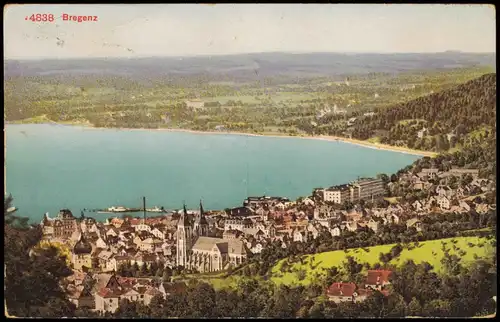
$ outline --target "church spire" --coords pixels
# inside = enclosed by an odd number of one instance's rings
[[[185,202],[183,206],[183,212],[182,210],[180,218],[178,222],[178,226],[188,226],[190,225],[187,211]]]
[[[208,223],[205,217],[204,209],[203,208],[202,202],[200,199],[200,212],[199,216],[196,217],[196,219],[195,223],[197,223],[199,225],[208,225]]]

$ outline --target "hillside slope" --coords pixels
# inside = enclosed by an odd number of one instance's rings
[[[487,136],[489,132],[495,131],[496,101],[496,74],[487,74],[448,90],[418,98],[408,102],[377,110],[375,116],[367,117],[353,127],[352,137],[359,139],[366,139],[379,135],[381,143],[396,145],[405,145],[411,148],[438,151],[445,151],[455,146],[464,144],[468,134],[480,131],[479,135]],[[425,128],[426,130],[422,137],[418,137],[418,132]],[[457,135],[454,137],[445,135],[452,133]]]
[[[379,257],[380,253],[388,253],[395,244],[390,244],[371,247],[367,248],[368,252],[360,248],[350,249],[346,252],[340,250],[301,256],[303,262],[297,261],[288,265],[282,266],[284,262],[288,262],[288,258],[278,261],[271,269],[271,277],[267,280],[272,282],[276,285],[308,285],[319,278],[325,275],[326,270],[334,266],[341,267],[347,256],[351,256],[360,263],[368,263],[372,265],[380,262]],[[462,263],[469,264],[475,261],[475,258],[489,258],[493,249],[490,241],[483,237],[456,237],[451,238],[421,242],[419,247],[410,250],[404,249],[399,257],[392,259],[390,263],[397,266],[401,265],[408,260],[412,260],[417,264],[425,261],[430,263],[436,272],[441,273],[443,269],[441,262],[444,254],[441,248],[443,242],[450,249],[450,253],[454,254],[460,250],[464,250],[465,254],[462,258]],[[249,277],[234,274],[228,277],[222,274],[197,274],[187,277],[187,280],[192,279],[201,280],[211,284],[217,289],[236,287],[240,281],[249,279]],[[305,278],[299,280],[299,275],[301,270],[305,271]],[[452,249],[453,245],[452,240],[458,241],[455,245],[457,249]],[[260,276],[256,279],[263,281]]]

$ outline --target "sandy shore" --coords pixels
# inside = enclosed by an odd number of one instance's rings
[[[87,124],[71,124],[68,123],[60,125],[77,126],[81,126],[90,129],[102,129],[130,131],[154,131],[177,132],[181,132],[204,135],[208,134],[219,135],[236,135],[258,137],[292,138],[329,141],[334,142],[343,142],[379,150],[391,151],[420,156],[436,157],[439,154],[435,152],[423,151],[377,143],[374,143],[365,141],[334,136],[311,136],[299,135],[295,136],[279,133],[259,134],[229,131],[199,131],[186,129],[164,128],[157,129],[139,128],[105,128],[97,127]]]

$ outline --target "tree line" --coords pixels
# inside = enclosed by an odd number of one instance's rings
[[[421,97],[408,102],[385,108],[378,108],[375,115],[364,119],[353,126],[352,136],[358,139],[365,140],[373,136],[378,132],[382,132],[381,143],[392,144],[401,141],[410,148],[438,151],[445,151],[459,143],[463,143],[467,134],[484,127],[495,129],[496,101],[496,73],[484,75],[478,78],[444,91]],[[425,127],[428,131],[426,137],[418,138],[416,133]],[[451,142],[444,135],[452,132],[456,135]],[[400,121],[410,120],[412,121],[403,125]],[[425,121],[420,124],[419,120]]]

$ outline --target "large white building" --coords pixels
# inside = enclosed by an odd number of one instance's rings
[[[341,204],[345,202],[350,200],[351,192],[351,188],[347,185],[341,185],[332,187],[323,190],[323,200],[328,202],[332,202],[337,204]]]
[[[196,99],[192,99],[194,100],[189,100],[185,101],[186,104],[188,108],[199,109],[204,108],[204,102],[202,100]]]
[[[354,189],[351,190],[351,201],[355,202],[361,200],[372,200],[380,198],[385,195],[385,191],[384,184],[382,179],[366,178],[362,178],[350,184]]]

